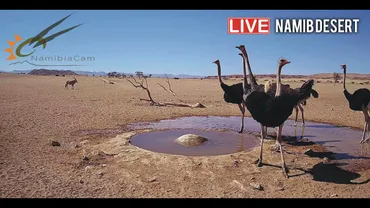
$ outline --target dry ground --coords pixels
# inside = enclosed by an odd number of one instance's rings
[[[251,151],[222,156],[204,157],[185,157],[154,153],[136,148],[127,143],[127,139],[135,133],[131,132],[116,136],[125,132],[125,125],[132,122],[147,121],[193,115],[240,116],[239,110],[236,105],[225,103],[222,98],[222,91],[216,80],[171,80],[173,90],[177,93],[179,98],[193,104],[197,102],[204,104],[206,108],[193,109],[178,107],[154,107],[145,102],[139,102],[139,96],[146,99],[146,92],[133,87],[125,80],[113,79],[117,84],[105,84],[97,77],[78,77],[79,82],[74,90],[64,89],[64,83],[71,77],[49,77],[7,74],[1,73],[0,81],[0,197],[248,197],[370,197],[370,183],[360,184],[347,184],[352,176],[331,166],[322,164],[320,158],[311,158],[301,153],[310,148],[317,151],[323,151],[320,146],[293,147],[286,144],[287,150],[295,154],[286,154],[286,161],[293,177],[286,179],[282,176],[280,167],[268,166],[258,168],[252,163],[258,156],[258,147]],[[314,87],[321,94],[318,99],[310,99],[305,110],[306,120],[337,124],[359,128],[363,127],[363,114],[349,110],[340,85],[320,83]],[[155,83],[159,82],[165,84],[164,79],[153,78],[148,81],[154,98],[160,102],[177,100]],[[280,154],[269,152],[267,143],[263,158],[267,164],[280,165]],[[325,175],[330,178],[343,174],[341,181],[331,182],[320,182],[313,179]],[[354,180],[358,182],[367,180],[370,176],[370,170],[358,171],[361,176]],[[252,182],[261,184],[265,190],[256,190],[249,187]],[[369,87],[369,85],[347,84],[350,91],[360,87]],[[54,140],[60,142],[61,146],[55,148],[50,144]],[[302,172],[313,167],[311,174]],[[300,83],[289,83],[296,87]],[[236,83],[229,79],[226,83]],[[85,155],[90,160],[82,160]],[[235,166],[235,160],[239,165]]]

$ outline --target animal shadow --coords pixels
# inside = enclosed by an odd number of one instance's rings
[[[294,146],[305,146],[314,145],[315,143],[304,138],[305,139],[298,139],[298,137],[294,136],[283,136],[282,139],[284,141],[288,144]]]
[[[337,160],[346,159],[366,159],[366,160],[370,159],[370,157],[364,156],[357,156],[351,155],[347,153],[337,153],[336,152],[335,157]]]
[[[321,158],[327,158],[331,160],[336,159],[336,153],[332,152],[328,151],[330,152],[318,152],[312,151],[311,149],[307,151],[304,154],[310,157]]]
[[[304,172],[312,175],[314,181],[325,182],[327,182],[339,184],[365,184],[369,182],[370,182],[370,178],[362,182],[352,182],[352,180],[359,178],[361,175],[357,173],[345,170],[337,166],[340,164],[331,163],[329,164],[323,164],[325,163],[321,162],[312,167],[312,168],[307,170],[303,170]]]
[[[304,153],[304,154],[311,157],[321,158],[325,158],[325,157],[331,160],[336,160],[353,159],[370,159],[370,157],[363,156],[359,156],[351,155],[347,153],[335,153],[330,151],[326,152],[315,152],[311,150],[309,150]]]

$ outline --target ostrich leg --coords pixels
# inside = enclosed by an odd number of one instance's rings
[[[368,142],[370,139],[370,123],[368,120],[367,124],[366,128],[367,126],[367,130],[368,136],[364,141],[364,142]]]
[[[305,128],[302,128],[300,139],[302,140],[304,137],[304,132]]]
[[[265,131],[264,129],[264,138],[267,138],[267,127],[264,127]]]
[[[243,101],[242,104],[238,104],[238,106],[242,114],[241,126],[239,131],[238,132],[238,133],[242,133],[244,128],[244,124],[245,110],[245,106]]]
[[[370,117],[367,122],[367,124],[368,130],[367,128],[368,132],[368,136],[366,140],[365,138],[365,142],[368,142],[370,139]],[[370,102],[367,107],[367,113],[369,116],[370,110]]]
[[[365,141],[365,137],[366,133],[368,130],[368,126],[370,118],[369,117],[368,111],[367,109],[363,109],[364,116],[365,118],[365,122],[364,126],[362,140],[361,138],[360,143],[364,143]],[[367,138],[366,140],[368,140]]]
[[[298,107],[297,106],[293,107],[295,108],[296,115],[295,116],[295,121],[293,125],[294,126],[298,125],[297,124],[298,116]]]
[[[256,163],[258,167],[260,167],[264,164],[262,162],[263,148],[264,136],[265,135],[264,130],[265,132],[265,128],[261,123],[261,138],[260,149],[260,153],[259,160],[258,158],[255,162],[255,165]]]
[[[279,132],[278,134],[278,129],[274,129],[276,130],[276,135],[277,135],[276,137],[276,141],[274,145],[270,147],[270,150],[273,151],[278,152],[280,148],[278,140],[277,141],[278,136]]]
[[[366,122],[366,125],[368,125],[364,128],[366,129],[367,126],[367,129],[368,136],[365,140],[364,142],[369,142],[370,138],[370,119],[368,114],[367,113],[367,118],[368,118]]]
[[[282,166],[283,175],[287,178],[289,177],[287,173],[288,173],[288,168],[286,166],[283,153],[282,144],[281,145],[282,141],[281,137],[283,126],[282,124],[280,127],[279,125],[279,128],[277,136],[277,141],[279,145],[280,149],[281,158]]]
[[[298,129],[294,128],[294,135],[297,139],[297,130]]]
[[[304,110],[301,104],[298,104],[298,107],[301,112],[302,118],[302,127],[306,126],[305,125],[304,114]]]

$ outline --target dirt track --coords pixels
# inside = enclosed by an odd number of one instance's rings
[[[369,184],[342,184],[357,176],[330,165],[320,164],[322,159],[309,157],[301,153],[310,148],[316,151],[323,151],[319,145],[299,147],[286,146],[287,150],[295,154],[286,154],[287,165],[291,170],[290,175],[298,175],[287,179],[283,178],[279,167],[269,166],[258,168],[252,163],[257,157],[259,149],[230,155],[207,157],[191,157],[167,155],[145,151],[127,144],[124,135],[119,139],[114,137],[125,132],[125,125],[132,122],[147,121],[194,115],[240,116],[238,106],[225,103],[222,99],[222,91],[216,80],[171,80],[172,88],[180,98],[191,104],[199,102],[207,107],[194,109],[178,107],[154,107],[145,102],[139,102],[139,97],[146,98],[145,92],[130,85],[127,81],[115,79],[116,84],[105,84],[98,77],[77,77],[79,83],[74,90],[64,90],[64,84],[68,77],[46,77],[26,75],[10,75],[1,73],[0,78],[0,188],[0,197],[366,197],[370,197]],[[340,85],[324,84],[315,84],[315,88],[320,94],[319,98],[309,100],[305,109],[306,120],[322,122],[359,128],[363,128],[363,114],[349,110]],[[153,98],[162,102],[178,101],[172,96],[155,83],[166,84],[164,80],[151,78],[149,84]],[[280,154],[270,152],[267,148],[275,142],[270,141],[265,146],[264,159],[267,164],[280,165]],[[314,181],[319,176],[325,178],[343,174],[342,181],[330,182]],[[366,181],[370,176],[370,170],[358,171],[360,175],[354,182]],[[249,184],[253,182],[260,184],[264,187],[263,191],[252,189]],[[348,84],[349,90],[370,86]],[[54,140],[60,142],[61,147],[53,147],[50,142]],[[302,172],[311,168],[315,168],[312,174]],[[233,166],[236,160],[240,166]],[[87,156],[88,161],[83,160],[83,156]]]

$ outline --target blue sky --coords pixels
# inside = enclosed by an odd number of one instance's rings
[[[169,73],[174,74],[209,75],[217,75],[216,66],[211,62],[220,58],[223,74],[242,74],[241,59],[235,46],[243,43],[248,51],[254,73],[258,74],[275,73],[278,58],[284,57],[293,62],[286,67],[283,73],[288,74],[310,74],[324,72],[340,72],[340,64],[347,64],[349,73],[370,73],[370,12],[365,10],[361,11],[326,11],[302,10],[298,11],[268,10],[202,10],[175,10],[171,11],[151,10],[117,10],[113,11],[95,10],[86,11],[58,10],[47,11],[33,10],[10,11],[0,10],[0,24],[2,28],[0,35],[0,46],[2,50],[0,60],[0,70],[6,71],[38,68],[101,71],[133,72],[142,71],[147,74]],[[227,35],[227,17],[269,17],[273,20],[280,17],[287,18],[360,18],[359,34],[298,34],[242,35]],[[9,65],[10,61],[5,59],[10,55],[3,50],[9,47],[6,40],[14,40],[14,34],[19,34],[24,40],[37,35],[40,31],[62,18],[74,12],[76,12],[61,24],[48,33],[45,37],[80,23],[85,23],[77,28],[56,38],[48,44],[46,48],[38,47],[35,56],[95,56],[95,61],[83,63],[87,66],[69,67],[39,67],[26,64]],[[21,52],[26,53],[32,49],[25,47]]]

